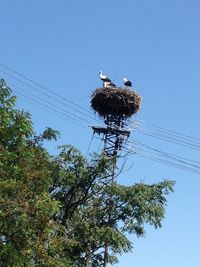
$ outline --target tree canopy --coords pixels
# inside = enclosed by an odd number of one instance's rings
[[[41,135],[35,135],[29,113],[15,109],[16,98],[2,79],[0,85],[0,226],[0,266],[107,266],[107,263],[115,263],[119,254],[131,251],[133,245],[128,238],[131,233],[140,236],[144,236],[146,223],[152,225],[156,228],[160,227],[165,214],[166,195],[173,191],[173,181],[165,180],[159,183],[150,185],[142,183],[137,183],[131,186],[119,184],[112,179],[113,159],[107,157],[103,154],[99,155],[94,153],[89,163],[78,149],[69,145],[60,146],[59,154],[55,156],[50,155],[43,145],[43,141],[57,139],[59,132],[47,127]]]

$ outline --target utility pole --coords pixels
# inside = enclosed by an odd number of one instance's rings
[[[91,106],[95,112],[97,112],[100,117],[105,122],[105,127],[101,127],[95,126],[92,127],[94,134],[102,135],[104,144],[103,152],[109,157],[113,157],[113,164],[112,183],[115,179],[115,170],[119,153],[123,147],[124,142],[129,138],[130,131],[126,130],[126,120],[129,118],[139,110],[141,102],[141,97],[135,92],[129,88],[113,87],[112,86],[108,88],[97,88],[93,93],[91,99]],[[106,240],[104,246],[104,254],[103,267],[107,267],[109,258],[109,240]],[[108,204],[109,215],[108,213],[108,225],[112,226],[111,217],[112,203]]]
[[[105,127],[92,126],[93,133],[103,136],[104,146],[103,150],[105,154],[109,157],[113,157],[116,161],[118,155],[123,146],[124,142],[129,138],[130,132],[129,130],[126,130],[127,122],[126,124],[127,119],[131,117],[139,110],[141,102],[141,97],[137,93],[130,89],[118,87],[112,87],[106,88],[98,88],[93,92],[91,100],[91,106],[95,112],[97,112],[100,117],[105,122]]]

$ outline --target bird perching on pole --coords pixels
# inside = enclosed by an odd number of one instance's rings
[[[132,82],[126,78],[124,78],[123,80],[124,82],[124,86],[125,84],[126,88],[131,88],[132,86]]]
[[[108,84],[112,82],[111,81],[105,74],[104,76],[102,71],[100,71],[99,76],[103,83],[103,87],[107,87]]]
[[[103,88],[105,88],[116,87],[116,86],[105,74],[104,76],[102,71],[100,71],[99,74],[99,76],[103,83]]]

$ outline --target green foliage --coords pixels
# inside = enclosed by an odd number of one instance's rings
[[[60,146],[58,156],[53,157],[43,148],[43,142],[58,138],[59,132],[47,127],[41,135],[34,134],[30,115],[26,112],[15,109],[15,103],[16,99],[3,80],[0,80],[0,266],[53,266],[63,267],[96,266],[106,266],[106,262],[116,263],[118,254],[130,252],[133,246],[126,234],[135,234],[139,237],[144,235],[146,223],[152,225],[156,228],[161,227],[161,223],[164,217],[166,201],[166,195],[173,191],[173,182],[168,180],[156,184],[150,185],[139,183],[132,186],[126,186],[113,182],[112,175],[114,160],[103,155],[94,154],[89,164],[79,150],[71,146]]]
[[[157,184],[149,185],[141,183],[130,186],[124,186],[112,181],[112,176],[113,162],[112,158],[107,158],[103,155],[94,155],[92,162],[88,165],[86,161],[79,151],[73,147],[69,146],[62,146],[59,156],[55,158],[54,164],[53,181],[51,192],[52,197],[60,201],[61,205],[60,211],[54,218],[60,222],[68,232],[67,234],[74,242],[71,247],[65,248],[65,253],[73,256],[72,260],[78,266],[86,266],[88,261],[95,266],[103,266],[105,259],[105,246],[108,245],[109,249],[108,261],[111,263],[117,261],[116,255],[126,252],[131,251],[132,245],[125,234],[135,234],[139,237],[144,235],[146,223],[153,225],[156,228],[161,227],[161,222],[164,216],[166,200],[165,195],[173,191],[173,182],[167,180]]]
[[[0,227],[1,231],[0,236],[0,266],[56,266],[56,258],[51,256],[48,250],[55,251],[56,247],[49,235],[57,226],[55,222],[51,220],[51,216],[59,210],[59,203],[49,196],[49,187],[51,183],[51,177],[49,167],[51,159],[47,152],[39,146],[33,145],[31,141],[34,137],[33,132],[32,125],[29,114],[14,108],[15,102],[15,97],[11,96],[11,91],[6,85],[2,79],[0,85],[0,158]],[[43,138],[50,139],[45,132]]]

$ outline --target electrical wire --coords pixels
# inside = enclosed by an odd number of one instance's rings
[[[75,106],[81,109],[81,110],[85,110],[88,113],[93,115],[93,113],[89,111],[85,108],[77,104],[70,100],[65,97],[63,97],[46,87],[37,82],[32,79],[31,79],[23,74],[4,64],[0,62],[0,65],[6,69],[16,74],[26,80],[32,83],[49,92],[55,96],[57,96],[59,98],[63,99],[74,106]]]
[[[35,104],[40,107],[40,108],[48,111],[52,113],[52,111],[55,115],[55,112],[57,116],[68,121],[70,121],[74,124],[81,127],[85,128],[86,126],[81,124],[78,122],[73,118],[53,108],[49,106],[44,103],[37,100],[33,99],[32,98],[25,95],[20,92],[17,92],[16,88],[15,90],[16,92],[24,98],[35,105]]]
[[[35,98],[36,102],[38,99],[44,103],[44,104],[46,103],[50,105],[51,106],[52,106],[58,110],[58,109],[67,114],[64,114],[68,117],[71,117],[73,120],[73,116],[75,120],[79,120],[79,122],[85,121],[84,122],[90,123],[90,121],[75,114],[74,114],[71,112],[65,109],[58,107],[53,103],[49,102],[48,100],[44,99],[39,96],[34,94],[35,93],[29,92],[29,96],[26,97],[30,97],[30,95],[34,97],[33,102]],[[26,92],[25,90],[16,86],[13,86],[13,91],[18,93],[19,95],[20,91],[22,91]]]
[[[191,137],[191,136],[179,133],[175,131],[164,128],[153,124],[149,124],[150,126],[162,131],[163,132],[156,132],[141,130],[140,133],[166,141],[180,145],[188,147],[193,149],[198,150],[200,149],[200,139]],[[84,110],[88,113],[93,115],[93,113],[71,101],[57,94],[51,90],[35,81],[31,79],[10,67],[0,62],[0,65],[4,68],[8,70],[26,80],[32,83],[49,92],[55,96],[61,99],[66,101],[72,105],[78,107],[81,111],[75,108],[71,106],[67,106],[69,108],[73,109],[73,110],[82,114],[95,121],[99,121],[95,118],[87,115],[86,113],[82,112],[83,109]],[[37,88],[33,87],[21,80],[6,72],[2,70],[0,70],[1,71],[7,75],[33,89],[58,102],[61,104],[66,106],[65,102],[59,100],[54,98],[50,95],[43,92]],[[180,139],[181,136],[181,141]],[[198,143],[195,142],[197,141]]]
[[[173,154],[161,151],[161,150],[151,147],[142,143],[138,141],[134,141],[130,140],[127,142],[134,144],[138,145],[136,144],[138,144],[143,147],[153,151],[157,153],[161,154],[165,156],[173,158],[178,160],[178,158],[181,162],[181,160],[185,161],[184,160],[198,164],[200,164],[200,162],[198,161],[191,160],[187,158],[183,157]]]
[[[171,162],[166,160],[151,156],[147,156],[142,154],[140,154],[137,156],[141,157],[157,162],[165,165],[170,166],[183,170],[193,173],[198,174],[200,174],[200,172],[197,170],[190,168],[187,167],[182,165]]]
[[[156,160],[162,163],[167,163],[165,164],[169,165],[197,173],[200,173],[200,164],[199,166],[200,162],[191,160],[180,156],[161,151],[161,150],[150,147],[143,144],[139,142],[135,142],[129,141],[132,143],[132,147],[123,147],[132,154],[132,153],[137,154],[140,156],[142,156],[151,159]],[[136,149],[139,149],[139,152],[136,152]],[[136,146],[139,144],[139,147]],[[197,163],[195,164],[192,163]]]
[[[194,150],[200,150],[200,140],[197,138],[192,137],[188,135],[186,135],[176,132],[176,134],[172,133],[175,131],[171,131],[162,127],[157,126],[153,126],[145,128],[145,126],[141,127],[141,122],[140,120],[137,124],[134,122],[129,126],[127,127],[129,128],[137,133],[139,133],[152,137],[162,140],[172,143],[182,146],[190,148]],[[135,125],[135,127],[131,129],[131,127],[134,123]]]
[[[91,117],[91,115],[90,116],[84,112],[81,110],[84,110],[86,109],[82,107],[73,103],[73,102],[66,99],[67,98],[62,97],[59,95],[48,89],[47,88],[40,85],[41,88],[46,89],[46,91],[50,92],[52,95],[51,95],[48,93],[42,91],[36,87],[29,84],[16,77],[1,69],[0,70],[1,72],[15,80],[32,89],[49,98],[52,99],[60,104],[61,104],[70,109],[73,109],[74,111],[79,113],[93,121],[98,121],[95,117]],[[71,105],[77,106],[80,110],[79,110]],[[91,112],[87,111],[87,112],[93,115],[93,116],[95,115]],[[66,101],[70,103],[71,104],[67,104]],[[33,82],[36,84],[38,83]],[[52,96],[53,94],[55,96]],[[54,97],[56,96],[57,98]],[[60,99],[57,99],[58,98]]]
[[[1,62],[0,61],[0,66],[19,76],[24,79],[34,84],[57,97],[63,100],[64,100],[74,106],[75,106],[82,110],[80,111],[80,110],[75,109],[75,111],[79,112],[85,115],[86,117],[86,114],[82,112],[83,109],[84,111],[92,115],[94,114],[83,107],[77,104],[66,98],[61,96],[53,91],[30,78],[21,73],[6,65]],[[181,136],[188,139],[189,138],[193,140],[193,141],[195,140],[199,142],[200,142],[200,140],[199,138],[195,138],[185,134],[182,134],[173,130],[167,129],[163,127],[153,124],[148,124],[152,127],[159,129],[163,131],[163,129],[165,133],[167,132],[174,135],[175,136]],[[33,87],[21,80],[6,72],[2,70],[0,70],[1,71],[7,75],[15,79],[20,82],[24,83],[25,85],[30,87],[33,88]],[[97,121],[97,119],[92,117],[88,117],[91,119]],[[44,94],[44,92],[40,91],[39,92]],[[46,94],[46,96],[51,97],[51,96]],[[38,90],[38,87],[37,89],[34,87],[35,90]],[[59,103],[63,104],[65,103],[61,102]],[[57,99],[56,101],[58,101]],[[72,108],[71,106],[70,108]]]
[[[179,136],[177,135],[170,134],[167,132],[154,131],[153,129],[153,131],[148,129],[146,131],[146,129],[142,131],[145,133],[155,135],[165,138],[168,138],[177,142],[183,142],[181,143],[193,146],[197,146],[200,147],[200,141],[196,141],[195,139],[189,138],[185,138],[180,135]]]
[[[155,157],[153,153],[147,152],[150,153],[146,155],[146,151],[143,149],[139,147],[129,148],[131,147],[127,148],[127,147],[122,145],[121,147],[121,151],[125,153],[125,155],[118,156],[119,158],[123,158],[128,156],[126,155],[131,155],[133,154],[140,157],[153,161],[160,163],[164,165],[174,167],[178,169],[186,171],[197,174],[200,174],[200,170],[195,168],[193,168],[185,163],[185,165],[180,163],[178,163],[175,161],[171,161],[167,158],[159,158],[158,155],[156,156]],[[95,139],[97,139],[101,141],[102,139],[98,137],[95,137]]]
[[[94,136],[94,131],[91,138],[91,139],[89,143],[89,144],[85,157],[87,159],[88,154],[93,140]]]
[[[144,135],[148,136],[161,140],[166,141],[170,143],[176,144],[180,146],[186,147],[194,150],[200,151],[200,146],[193,143],[190,143],[175,139],[169,136],[160,135],[159,133],[154,133],[147,131],[141,130],[143,131],[137,130],[135,131]]]
[[[172,133],[176,135],[180,135],[179,136],[181,135],[183,137],[189,138],[197,141],[200,142],[200,139],[195,137],[192,137],[190,136],[176,131],[165,128],[157,125],[152,124],[153,127],[163,130],[166,132],[166,131]]]
[[[140,150],[140,152],[137,152],[133,149],[131,150],[125,147],[123,147],[123,150],[129,153],[129,155],[133,155],[132,154],[136,155],[140,157],[142,157],[149,160],[155,161],[164,165],[170,166],[183,170],[194,173],[199,174],[200,174],[200,171],[198,169],[192,168],[189,166],[181,164],[175,163],[177,162],[170,161],[166,159],[160,158],[157,156],[156,158],[155,156],[150,154],[151,155],[146,155],[145,151]]]
[[[150,159],[166,165],[168,165],[181,169],[196,173],[200,173],[200,162],[196,161],[176,155],[170,153],[164,152],[160,150],[146,145],[142,143],[137,141],[127,140],[128,146],[127,148],[125,145],[121,145],[121,149],[125,151],[125,152],[129,152],[129,156],[131,154],[136,154],[142,157]],[[115,133],[119,133],[114,129],[112,130],[117,132]],[[135,152],[137,148],[138,152]]]
[[[127,143],[132,145],[132,147],[127,147],[124,145],[121,146],[121,149],[123,149],[130,154],[138,154],[139,156],[153,160],[163,164],[172,166],[181,169],[200,174],[200,162],[196,161],[183,157],[169,153],[161,151],[161,150],[148,146],[142,143],[141,142],[128,140]],[[136,152],[135,149],[139,150],[139,152]],[[114,129],[112,130],[117,132],[115,133],[119,133]],[[151,155],[146,155],[146,154],[150,154]]]
[[[97,150],[97,155],[99,153],[102,143],[104,139],[104,136],[101,136],[103,137],[99,140],[101,140]]]
[[[33,103],[38,105],[42,108],[54,113],[66,120],[71,120],[71,122],[75,124],[85,128],[87,126],[80,124],[84,121],[91,122],[87,119],[91,119],[93,121],[98,121],[96,118],[92,117],[93,113],[69,100],[66,98],[59,95],[51,90],[9,67],[4,64],[0,63],[1,66],[6,69],[24,79],[30,83],[32,83],[37,86],[37,87],[33,86],[22,80],[12,75],[5,71],[0,69],[1,72],[15,80],[23,84],[28,87],[33,89],[44,96],[58,103],[63,105],[67,108],[72,110],[82,115],[84,117],[74,114],[66,109],[61,108],[41,97],[41,95],[37,96],[30,92],[28,96],[23,94],[16,89],[16,85],[14,90],[20,95],[27,99]],[[142,143],[135,141],[135,142],[129,140],[129,144],[135,145],[134,150],[136,147],[139,151],[138,155],[142,157],[146,158],[168,165],[196,173],[200,173],[200,162],[196,161],[173,154],[165,152],[153,147],[147,146]],[[162,127],[153,124],[149,124],[150,129],[140,129],[139,127],[141,123],[137,124],[132,129],[140,133],[156,138],[169,142],[197,150],[200,150],[200,139]],[[123,149],[125,149],[131,153],[137,153],[131,149],[124,146]],[[41,91],[38,87],[39,87],[47,92]],[[34,98],[30,98],[31,94]]]

